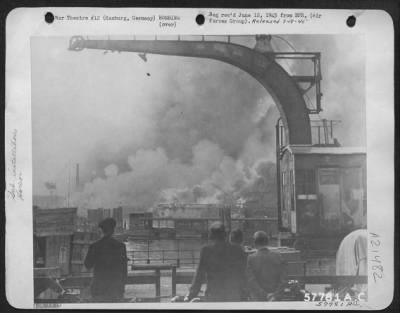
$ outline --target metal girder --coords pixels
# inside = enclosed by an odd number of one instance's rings
[[[131,52],[166,55],[180,56],[213,59],[228,63],[241,69],[248,73],[261,83],[274,99],[282,116],[282,119],[287,131],[287,137],[290,144],[312,144],[309,111],[303,97],[303,93],[294,79],[275,61],[274,57],[263,54],[247,47],[229,42],[209,41],[162,40],[110,40],[86,39],[81,36],[75,36],[70,39],[70,44],[69,49],[73,51],[80,51],[84,49],[93,49],[106,50],[120,52]]]

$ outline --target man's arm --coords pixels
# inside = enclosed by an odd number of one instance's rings
[[[88,270],[92,269],[94,266],[95,258],[93,245],[90,245],[84,262],[85,266]]]
[[[205,279],[206,274],[205,267],[205,257],[204,248],[202,248],[200,252],[200,258],[195,275],[190,288],[189,289],[188,299],[189,301],[197,296]]]
[[[267,292],[258,284],[256,277],[257,277],[257,273],[254,272],[253,259],[251,256],[249,256],[247,262],[246,274],[247,276],[248,287],[251,295],[255,296],[256,298],[260,300],[262,299],[266,299]]]

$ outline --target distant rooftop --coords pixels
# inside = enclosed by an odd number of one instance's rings
[[[43,209],[47,208],[51,208],[64,207],[68,205],[67,200],[65,197],[57,195],[33,195],[33,200],[32,198],[33,205]]]

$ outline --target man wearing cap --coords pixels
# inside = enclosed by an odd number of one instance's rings
[[[240,246],[231,244],[225,240],[226,234],[224,224],[217,222],[210,226],[210,239],[214,242],[202,248],[200,254],[200,258],[194,278],[188,294],[185,298],[185,301],[189,301],[197,296],[201,288],[203,282],[207,284],[205,295],[206,301],[213,302],[221,301],[228,302],[248,300],[244,298],[246,294],[246,281],[245,272],[247,256]]]
[[[93,269],[93,279],[91,287],[91,293],[94,301],[118,301],[123,299],[126,280],[127,278],[127,263],[126,248],[124,244],[116,240],[112,236],[117,222],[112,218],[108,218],[99,223],[99,227],[103,233],[103,237],[98,241],[92,244],[89,248],[85,261],[85,265],[88,270]]]
[[[246,272],[247,275],[249,292],[251,301],[273,301],[281,290],[284,284],[286,276],[285,265],[279,253],[272,252],[268,248],[268,235],[262,231],[257,231],[254,235],[254,242],[257,252],[248,256]]]

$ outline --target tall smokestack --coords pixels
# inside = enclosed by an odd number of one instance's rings
[[[81,191],[79,189],[80,182],[79,181],[79,163],[77,163],[76,166],[76,190],[77,192]]]

